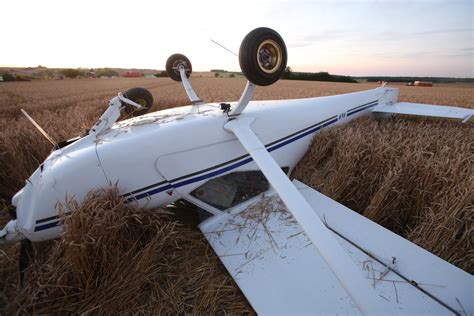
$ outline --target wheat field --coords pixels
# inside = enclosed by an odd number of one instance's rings
[[[251,308],[197,229],[168,210],[150,210],[132,209],[117,198],[116,192],[110,191],[92,193],[83,205],[75,204],[76,214],[66,220],[69,228],[58,241],[35,245],[33,262],[25,272],[25,281],[20,285],[18,269],[18,246],[0,247],[0,313],[62,314],[67,313],[199,313],[253,313]],[[474,228],[474,124],[434,119],[399,117],[381,120],[363,118],[349,124],[324,131],[316,137],[308,153],[297,167],[292,176],[470,273],[474,272],[473,232]],[[155,100],[153,110],[185,105],[189,103],[181,85],[166,78],[115,78],[1,83],[0,88],[0,222],[2,226],[8,219],[7,212],[12,195],[23,186],[24,181],[49,153],[52,148],[21,115],[19,109],[23,108],[56,140],[74,137],[90,127],[105,109],[108,101],[120,91],[139,86],[150,90]],[[288,81],[282,80],[271,86],[257,88],[254,99],[284,99],[331,95],[375,88],[377,84],[358,84]],[[408,87],[400,85],[400,101],[460,106],[474,108],[474,86],[469,84],[446,84],[433,87]],[[198,95],[207,102],[237,101],[245,85],[245,80],[236,78],[211,78],[195,74],[190,81]],[[114,227],[105,232],[101,227]]]

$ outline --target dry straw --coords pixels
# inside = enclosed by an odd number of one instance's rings
[[[35,245],[35,259],[26,272],[24,286],[19,286],[18,261],[18,245],[0,249],[0,314],[48,314],[181,313],[252,313],[251,308],[196,227],[177,223],[178,219],[166,211],[137,209],[123,204],[114,190],[90,194],[83,206],[71,201],[67,207],[74,209],[74,216],[62,218],[67,228],[60,240]],[[474,200],[474,125],[448,121],[404,118],[379,121],[362,119],[348,125],[322,132],[315,140],[308,153],[295,171],[294,176],[314,188],[390,229],[470,273],[474,272],[473,228]],[[163,80],[128,79],[98,80],[71,80],[5,84],[0,86],[0,224],[6,223],[10,197],[23,185],[25,179],[49,153],[50,147],[19,114],[19,108],[24,108],[57,140],[77,135],[89,127],[104,109],[107,100],[117,92],[135,86],[144,86],[151,90],[155,99],[155,110],[187,103],[182,88]],[[257,99],[275,99],[333,94],[366,89],[373,86],[306,82],[280,82],[271,87],[257,91]],[[414,102],[456,104],[473,107],[471,87],[402,88],[402,94]],[[195,78],[192,83],[205,101],[236,100],[245,83],[242,79]]]
[[[474,228],[474,140],[473,125],[443,120],[415,119],[386,119],[382,121],[363,119],[354,124],[328,130],[318,135],[308,153],[300,163],[294,174],[296,178],[378,223],[470,273],[474,273],[474,253],[472,233]]]
[[[71,201],[60,209],[67,212],[73,211],[72,215],[62,217],[62,223],[66,229],[59,240],[41,249],[42,253],[25,272],[25,285],[17,287],[6,307],[7,314],[18,312],[22,314],[90,313],[99,314],[139,313],[174,314],[196,313],[205,314],[251,312],[251,308],[208,245],[200,232],[193,228],[179,224],[168,211],[157,209],[148,210],[130,207],[123,202],[115,190],[106,190],[101,192],[90,193],[83,204]]]

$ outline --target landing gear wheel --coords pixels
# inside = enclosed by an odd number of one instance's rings
[[[181,81],[181,78],[179,68],[181,66],[183,66],[185,70],[186,76],[188,78],[189,78],[192,72],[192,67],[191,63],[187,57],[181,54],[172,54],[168,59],[166,63],[166,70],[170,78],[174,80],[175,81]]]
[[[256,85],[263,86],[270,85],[279,80],[286,67],[287,61],[287,52],[285,44],[281,36],[275,31],[269,28],[263,27],[252,30],[244,39],[241,44],[239,52],[239,61],[242,72],[248,80]]]
[[[151,93],[147,89],[138,87],[130,89],[124,93],[124,97],[132,101],[141,105],[144,109],[138,109],[132,105],[126,104],[124,110],[128,117],[134,117],[142,115],[149,111],[153,104],[153,97]]]

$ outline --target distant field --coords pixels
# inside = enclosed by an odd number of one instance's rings
[[[384,120],[361,119],[347,125],[326,131],[316,138],[312,147],[293,175],[311,186],[471,273],[474,273],[474,247],[472,239],[474,206],[474,125],[442,120],[397,118]],[[80,79],[0,83],[0,201],[3,206],[0,221],[2,228],[7,219],[6,210],[12,195],[23,186],[24,181],[50,151],[51,147],[21,115],[19,109],[24,108],[56,141],[76,136],[94,123],[107,106],[107,102],[120,91],[139,86],[150,90],[154,98],[154,110],[190,104],[182,87],[168,78],[115,78],[111,79]],[[121,304],[122,313],[134,311],[180,313],[198,312],[203,313],[252,311],[209,248],[192,228],[171,225],[170,234],[174,236],[191,236],[187,239],[176,239],[177,251],[184,259],[192,255],[192,266],[180,266],[180,271],[170,270],[174,277],[165,280],[179,285],[163,288],[138,285],[133,289],[156,300],[142,305],[135,301]],[[18,287],[17,259],[18,247],[10,247],[0,251],[0,314],[10,314],[18,310],[24,313],[78,313],[95,309],[98,314],[114,309],[113,298],[99,307],[93,296],[100,290],[103,296],[115,283],[90,283],[84,284],[73,278],[66,285],[60,275],[70,273],[69,267],[74,265],[63,255],[67,245],[55,244],[49,252],[51,259],[39,258],[30,272],[30,278],[24,288]],[[378,84],[362,83],[356,84],[282,80],[271,86],[257,88],[254,99],[284,99],[333,95],[375,88]],[[440,84],[433,87],[408,87],[400,84],[400,101],[452,105],[474,108],[474,84]],[[198,95],[207,102],[222,102],[238,100],[246,81],[239,78],[214,78],[204,74],[195,74],[190,81]],[[213,278],[194,280],[193,276],[211,273]],[[132,300],[138,293],[130,293],[128,298],[121,297],[115,300]],[[208,304],[198,303],[205,292]],[[57,293],[66,293],[62,301],[58,301]],[[211,281],[222,286],[209,287]],[[157,309],[154,304],[166,306]],[[61,266],[55,273],[55,265]],[[76,298],[83,299],[79,305]],[[142,212],[143,219],[149,216]],[[91,258],[98,253],[96,249]]]

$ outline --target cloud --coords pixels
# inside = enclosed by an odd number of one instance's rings
[[[358,35],[355,32],[341,29],[334,29],[330,30],[325,30],[314,32],[299,39],[297,39],[288,43],[288,47],[297,48],[310,46],[314,44],[342,39],[347,40],[353,38]]]
[[[392,30],[386,31],[358,32],[349,30],[339,29],[324,30],[312,33],[301,38],[289,42],[287,46],[294,48],[306,47],[317,43],[340,40],[344,40],[348,41],[353,40],[363,40],[364,42],[371,41],[403,41],[416,39],[432,35],[463,33],[467,33],[469,32],[474,34],[474,28],[446,28],[444,29],[437,29],[418,31],[396,31]]]
[[[411,33],[413,34],[420,35],[435,34],[454,33],[463,33],[468,32],[473,33],[474,29],[472,28],[447,28],[445,29],[438,29],[422,31]]]
[[[291,41],[287,43],[287,46],[291,48],[299,48],[311,46],[313,44],[312,42],[304,41]]]
[[[398,52],[382,53],[373,55],[380,58],[389,59],[399,58],[404,59],[415,59],[438,58],[446,58],[461,57],[470,56],[474,57],[474,48],[464,48],[462,49],[458,49],[446,51],[440,51],[436,52],[430,51],[425,51],[403,52]]]

